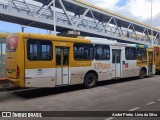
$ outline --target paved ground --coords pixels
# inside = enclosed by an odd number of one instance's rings
[[[140,79],[132,78],[120,80],[115,80],[103,82],[100,82],[97,87],[90,89],[84,89],[82,85],[70,86],[58,88],[46,89],[31,90],[11,93],[6,93],[0,92],[0,111],[57,111],[160,111],[160,76],[155,75],[154,77],[149,77],[144,79]],[[155,120],[160,118],[124,118],[104,117],[96,118],[98,117],[91,118],[55,118],[53,119],[63,120],[63,119],[68,120],[76,120],[74,119],[83,120],[85,119],[90,120],[146,120]],[[54,118],[47,118],[52,119]]]

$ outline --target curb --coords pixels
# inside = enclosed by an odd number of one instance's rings
[[[8,80],[4,78],[0,78],[0,91],[4,89],[9,87],[10,85],[9,86],[9,81]]]
[[[5,78],[0,78],[0,81],[7,81],[7,79]]]

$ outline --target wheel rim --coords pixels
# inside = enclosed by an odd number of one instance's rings
[[[91,77],[88,78],[88,83],[89,85],[93,83],[93,78]]]
[[[93,77],[89,77],[88,79],[88,83],[87,81],[88,85],[92,85],[94,82],[94,78]]]
[[[141,78],[144,78],[145,73],[144,70],[141,70],[140,75]]]
[[[97,82],[97,78],[95,74],[91,73],[87,74],[87,75],[84,80],[84,84],[86,88],[90,88],[95,87]]]

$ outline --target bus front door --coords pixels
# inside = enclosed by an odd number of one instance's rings
[[[112,49],[112,78],[120,78],[121,76],[121,62],[122,64],[121,59],[121,49]]]
[[[62,85],[68,85],[69,83],[69,77],[70,79],[69,74],[69,48],[60,47],[56,47],[56,84],[57,86]]]
[[[153,73],[153,52],[152,51],[148,51],[148,73],[151,74]]]

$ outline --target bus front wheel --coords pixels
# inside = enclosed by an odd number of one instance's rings
[[[145,69],[141,69],[139,74],[139,78],[142,79],[146,76],[146,72]]]
[[[92,73],[88,73],[85,77],[84,82],[84,86],[87,88],[91,88],[95,87],[97,83],[97,79],[96,75]]]

